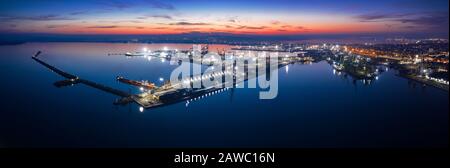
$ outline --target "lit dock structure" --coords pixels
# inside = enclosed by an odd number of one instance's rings
[[[121,97],[121,99],[113,103],[122,105],[134,102],[145,108],[152,108],[175,103],[196,98],[205,95],[225,90],[229,87],[234,87],[238,84],[243,82],[249,80],[249,77],[257,77],[257,68],[256,64],[248,65],[238,71],[236,66],[233,64],[219,68],[212,72],[205,74],[192,75],[186,79],[182,79],[182,82],[172,84],[168,82],[161,86],[157,87],[149,87],[145,89],[152,90],[136,94],[132,94],[81,78],[77,76],[61,70],[39,59],[38,56],[40,53],[39,51],[32,59],[66,79],[55,83],[55,86],[60,87],[77,84],[83,84]],[[210,79],[224,79],[227,78],[232,80],[224,82],[215,82],[212,86],[196,88],[190,88],[182,87],[181,85],[186,84],[190,85],[199,84],[201,85],[203,81]],[[272,69],[276,68],[276,69],[294,62],[296,59],[290,61],[284,58],[276,64],[267,66],[268,64],[264,66],[261,64],[260,68]],[[124,83],[139,87],[147,84],[136,82],[120,77],[116,80],[120,80]],[[191,60],[191,62],[202,62],[202,60]],[[243,72],[245,68],[247,72]],[[268,66],[274,66],[271,68]]]

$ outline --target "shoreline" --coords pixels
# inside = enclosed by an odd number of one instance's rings
[[[398,76],[402,77],[424,84],[428,86],[431,86],[445,91],[449,92],[449,86],[447,85],[441,84],[434,82],[418,77],[410,75],[404,74],[398,74]]]

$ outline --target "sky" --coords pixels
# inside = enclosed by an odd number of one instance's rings
[[[78,0],[65,0],[0,0],[0,33],[44,33],[67,34],[174,34],[195,32],[212,33],[222,33],[268,35],[339,34],[372,33],[387,34],[391,33],[436,34],[448,36],[449,22],[449,0],[306,0],[227,0],[223,1],[217,0]]]

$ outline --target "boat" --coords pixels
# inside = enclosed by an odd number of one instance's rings
[[[118,81],[122,83],[129,84],[135,86],[144,88],[149,90],[157,88],[155,87],[157,86],[153,83],[151,83],[147,81],[138,81],[126,79],[124,77],[118,76],[116,77],[117,81]]]
[[[337,64],[335,63],[332,65],[334,66],[332,67],[338,71],[342,71],[344,68],[345,67],[341,64]]]
[[[124,56],[144,56],[144,53],[137,52],[133,53],[128,52],[124,54],[126,55]]]

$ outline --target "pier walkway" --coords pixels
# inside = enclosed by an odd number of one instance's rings
[[[126,104],[133,101],[144,108],[149,108],[161,106],[191,99],[196,97],[223,89],[229,86],[234,87],[238,84],[249,80],[249,77],[253,78],[257,77],[257,66],[248,64],[246,72],[242,71],[246,68],[242,68],[238,72],[234,66],[225,67],[225,69],[219,70],[219,69],[211,73],[195,75],[187,79],[183,79],[184,82],[171,85],[167,87],[162,87],[155,89],[153,93],[145,92],[138,94],[132,94],[84,79],[79,78],[79,77],[61,70],[53,66],[52,66],[37,58],[37,56],[33,56],[32,59],[56,73],[68,79],[69,84],[74,84],[81,83],[106,92],[122,97],[122,99],[116,104]],[[192,85],[197,82],[201,82],[206,80],[215,78],[218,79],[223,79],[227,77],[234,79],[225,83],[217,82],[212,86],[185,90],[187,89],[179,86],[179,85],[186,84]],[[290,61],[280,61],[278,64],[269,66],[276,66],[277,69],[296,61]],[[261,68],[270,69],[268,66],[258,66]],[[165,97],[165,100],[161,100],[162,97]],[[202,60],[192,61],[195,62]]]
[[[93,82],[88,80],[82,79],[76,76],[63,71],[59,69],[44,62],[36,57],[32,57],[32,59],[51,70],[56,73],[68,79],[72,80],[73,83],[80,83],[99,89],[103,91],[111,93],[118,96],[124,97],[128,97],[132,96],[132,95],[126,92],[119,90],[100,84]]]

